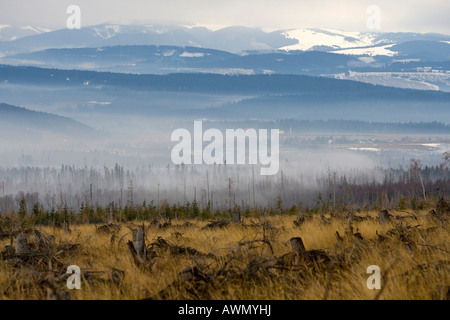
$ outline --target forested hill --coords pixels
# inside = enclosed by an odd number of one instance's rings
[[[301,75],[240,75],[236,76],[212,74],[177,74],[161,75],[141,74],[143,75],[103,72],[53,69],[48,69],[33,67],[20,67],[5,65],[0,65],[0,82],[14,84],[61,86],[81,86],[93,88],[101,88],[107,86],[119,87],[137,90],[220,93],[264,94],[297,94],[318,95],[329,99],[331,95],[348,98],[359,97],[365,99],[371,97],[379,99],[398,99],[405,100],[443,102],[450,101],[450,93],[403,89],[373,85],[359,82]]]
[[[3,103],[0,103],[0,123],[3,128],[14,129],[18,130],[31,129],[45,130],[45,131],[63,134],[73,135],[77,134],[95,134],[96,132],[94,129],[70,118],[60,116],[48,113],[36,111]]]

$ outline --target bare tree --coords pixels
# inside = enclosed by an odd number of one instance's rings
[[[422,167],[422,161],[417,159],[411,159],[410,166],[410,171],[413,177],[417,177],[420,183],[422,188],[423,197],[426,201],[426,194],[424,185],[423,180],[421,175]]]
[[[444,162],[441,165],[442,168],[444,168],[448,166],[450,167],[450,151],[446,151],[445,153],[444,151],[443,158]]]

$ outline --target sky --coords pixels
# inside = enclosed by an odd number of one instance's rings
[[[46,27],[53,29],[65,28],[67,17],[66,8],[73,3],[81,8],[81,18],[82,26],[96,25],[107,22],[124,23],[142,22],[146,23],[165,22],[208,26],[214,29],[232,25],[260,27],[270,30],[298,28],[329,28],[350,31],[369,31],[367,24],[368,17],[367,8],[372,4],[380,7],[381,28],[377,31],[384,32],[434,32],[450,34],[450,0],[346,0],[342,1],[330,0],[186,0],[71,0],[0,0],[0,25],[24,26],[28,25]]]

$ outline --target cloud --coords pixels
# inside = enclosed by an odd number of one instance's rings
[[[333,28],[352,31],[367,31],[367,6],[378,5],[381,10],[381,31],[400,31],[449,33],[450,23],[448,16],[450,9],[450,0],[432,0],[428,1],[416,0],[401,1],[383,0],[374,1],[364,0],[347,0],[343,1],[327,0],[260,0],[256,1],[244,0],[168,0],[164,1],[158,0],[80,0],[76,1],[70,0],[2,0],[2,7],[0,13],[1,24],[22,25],[43,25],[55,28],[64,28],[67,19],[66,8],[73,3],[81,7],[82,25],[93,25],[108,22],[159,21],[178,22],[191,24],[238,25],[279,29],[304,27]]]

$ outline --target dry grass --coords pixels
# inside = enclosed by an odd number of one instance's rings
[[[234,299],[348,299],[448,299],[450,283],[450,251],[448,223],[442,224],[427,218],[425,213],[417,214],[418,219],[406,218],[400,227],[399,220],[380,225],[376,212],[371,212],[372,220],[353,222],[353,233],[360,232],[365,240],[359,241],[347,232],[349,224],[345,219],[330,218],[331,224],[326,224],[319,215],[308,219],[299,228],[293,224],[294,216],[279,216],[257,219],[245,219],[242,225],[230,225],[224,228],[204,229],[207,222],[189,220],[192,225],[182,226],[187,221],[173,221],[171,226],[161,229],[145,221],[145,235],[148,248],[153,255],[146,263],[139,265],[134,262],[127,246],[127,241],[132,239],[131,228],[139,228],[139,223],[123,224],[112,243],[112,233],[99,233],[93,225],[71,226],[71,234],[49,227],[38,228],[43,235],[55,235],[55,244],[46,257],[37,257],[31,264],[19,258],[0,259],[0,299],[47,299],[47,288],[53,285],[68,292],[71,299]],[[332,261],[326,264],[316,264],[302,263],[284,266],[277,263],[279,257],[292,252],[289,240],[293,237],[302,237],[306,250],[323,249]],[[80,290],[66,290],[64,274],[68,265],[79,265],[84,275]],[[382,290],[369,290],[366,286],[367,275],[366,270],[369,265],[379,265],[383,277]],[[161,236],[172,245],[184,248],[194,248],[205,255],[194,256],[149,246]],[[196,266],[204,278],[196,277],[187,281],[179,280],[178,273],[189,266]],[[114,270],[124,271],[124,278],[114,278]],[[0,241],[0,249],[9,244],[9,239]],[[383,242],[379,241],[376,231],[387,238]],[[68,244],[80,244],[77,248],[66,249]],[[343,237],[344,241],[337,241],[336,230]],[[48,260],[52,260],[53,272],[49,272]],[[388,231],[397,228],[397,233]],[[264,220],[269,224],[263,227]]]

